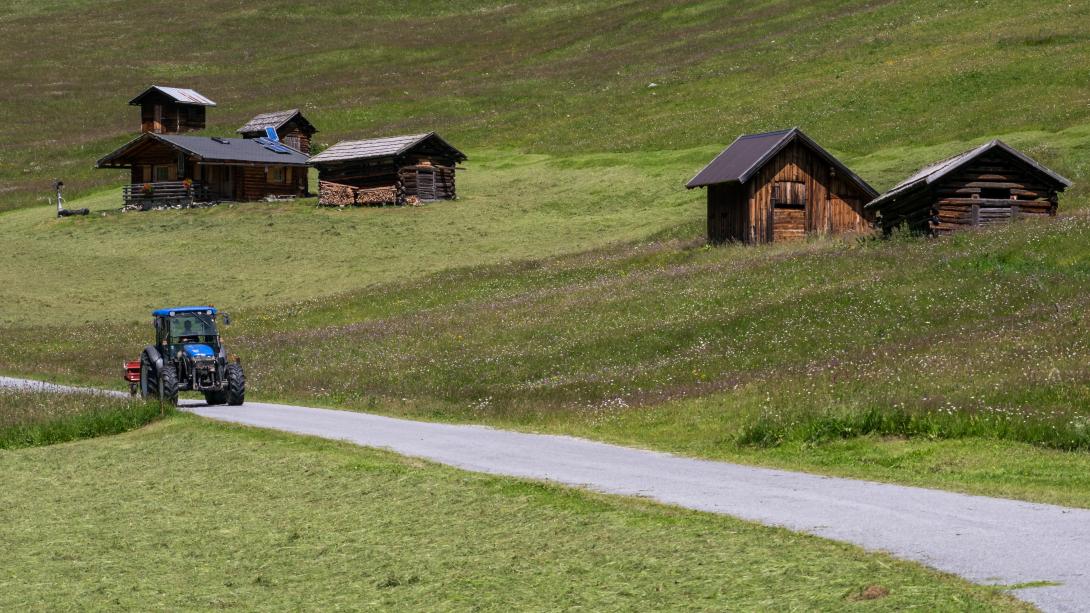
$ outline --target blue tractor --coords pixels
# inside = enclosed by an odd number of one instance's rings
[[[217,330],[216,319],[219,312],[210,305],[159,309],[153,312],[155,343],[144,348],[139,363],[138,391],[144,398],[154,397],[176,405],[179,391],[198,391],[203,393],[208,404],[243,405],[245,398],[245,378],[243,369],[237,357],[230,360]],[[229,317],[224,313],[224,325],[231,323]]]

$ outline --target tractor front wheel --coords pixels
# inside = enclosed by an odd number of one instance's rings
[[[227,393],[226,389],[221,391],[208,391],[204,392],[205,400],[208,405],[221,405],[227,403]]]
[[[141,372],[139,386],[139,393],[142,399],[146,399],[157,395],[158,391],[158,381],[155,375],[155,367],[146,353],[141,356]]]
[[[177,372],[174,366],[170,365],[164,365],[159,373],[160,385],[160,400],[168,403],[172,405],[177,405],[178,399],[178,381]]]
[[[241,365],[236,363],[232,363],[227,365],[225,373],[227,384],[227,404],[231,406],[239,406],[243,404],[245,399],[245,378],[243,369]]]

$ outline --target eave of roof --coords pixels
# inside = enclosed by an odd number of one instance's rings
[[[297,117],[315,132],[319,131],[304,117],[299,109],[289,109],[289,110],[269,112],[256,115],[252,118],[243,126],[236,130],[236,133],[244,134],[263,131],[267,127],[271,127],[278,130],[286,124]]]
[[[256,140],[236,138],[217,140],[213,137],[170,135],[144,133],[97,161],[95,167],[102,168],[115,167],[109,165],[110,160],[120,157],[141,142],[148,140],[156,140],[195,157],[202,162],[217,162],[227,164],[240,164],[274,166],[305,166],[308,162],[308,155],[286,146],[292,152],[287,154],[276,153],[268,150]]]
[[[808,147],[846,176],[871,197],[878,196],[877,191],[842,162],[801,131],[797,126],[787,130],[740,136],[689,181],[685,186],[689,189],[722,183],[745,183],[761,168],[793,141],[797,139],[801,141]],[[717,162],[731,154],[731,150],[744,140],[768,139],[767,146],[750,162],[746,165],[744,170],[736,175],[732,173],[721,174],[715,172]]]
[[[215,102],[192,89],[153,85],[128,102],[131,105],[138,105],[142,99],[151,93],[157,91],[173,99],[178,103],[203,106],[216,106]]]
[[[349,141],[341,141],[311,158],[310,163],[317,164],[381,158],[402,155],[418,145],[430,139],[435,139],[452,151],[455,158],[459,161],[469,159],[466,155],[446,141],[435,132],[428,133]]]
[[[1048,168],[998,139],[994,139],[970,150],[931,164],[919,170],[867,204],[865,208],[873,208],[892,200],[901,195],[912,191],[916,188],[936,182],[956,170],[980,156],[994,149],[998,149],[1011,155],[1031,168],[1047,177],[1065,189],[1073,185],[1071,181]]]

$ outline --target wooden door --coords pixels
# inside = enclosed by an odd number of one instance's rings
[[[806,230],[807,191],[805,182],[791,181],[779,181],[773,184],[771,219],[771,240],[775,241],[788,240],[797,240],[805,237]]]
[[[429,169],[420,169],[417,175],[417,194],[420,200],[427,201],[436,199],[435,186],[435,175],[433,171]]]

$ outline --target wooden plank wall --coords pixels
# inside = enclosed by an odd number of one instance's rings
[[[815,154],[808,148],[796,142],[789,145],[761,168],[746,185],[746,199],[743,205],[746,243],[762,243],[778,239],[783,240],[796,239],[812,233],[819,234],[868,231],[873,221],[873,214],[864,211],[863,206],[870,197],[852,182],[835,176],[835,171],[828,162]],[[777,212],[774,206],[775,185],[782,182],[801,184],[806,197],[805,209],[787,209]]]
[[[744,214],[745,202],[743,198],[744,192],[739,184],[735,183],[709,185],[707,197],[708,206],[707,213],[707,229],[709,242],[717,244],[727,242],[746,241],[746,226]]]
[[[264,166],[243,166],[240,173],[236,174],[236,197],[241,200],[248,201],[260,200],[270,195],[301,196],[296,173],[305,172],[305,168],[285,167],[286,181],[282,183],[275,183],[271,181],[270,173]]]
[[[204,129],[206,125],[206,107],[197,105],[182,105],[166,102],[161,103],[145,102],[141,108],[141,131],[165,134],[175,134]],[[156,103],[161,105],[161,116],[160,121],[157,125],[155,109]]]
[[[292,121],[284,125],[278,131],[278,135],[281,141],[287,145],[309,155],[311,148],[311,136],[300,128],[296,122]]]

